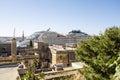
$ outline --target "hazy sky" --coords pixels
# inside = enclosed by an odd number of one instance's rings
[[[55,31],[59,33],[65,34],[74,29],[74,30],[78,30],[78,29],[91,35],[95,34],[97,35],[102,32],[104,32],[105,29],[112,26],[120,26],[120,0],[0,0],[0,36],[12,36],[13,34],[14,26],[16,29],[16,36],[21,36],[22,34],[23,29],[24,31],[26,36],[27,36],[37,31],[46,30],[51,27],[51,31]]]

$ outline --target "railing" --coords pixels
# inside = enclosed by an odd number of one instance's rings
[[[79,71],[75,69],[73,70],[65,70],[59,71],[55,72],[57,71],[53,72],[55,71],[48,72],[44,72],[45,76],[45,79],[53,79],[57,77],[67,76],[72,75],[76,75],[78,72]]]
[[[27,56],[17,56],[17,61],[29,59],[39,58],[39,56],[37,55],[29,55]],[[8,62],[12,62],[12,57],[0,57],[0,63]]]

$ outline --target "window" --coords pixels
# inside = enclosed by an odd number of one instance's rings
[[[60,55],[60,59],[61,61],[63,57]]]

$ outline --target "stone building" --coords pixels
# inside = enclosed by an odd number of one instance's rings
[[[16,40],[14,36],[11,42],[11,52],[12,58],[12,62],[16,62],[17,60],[17,51],[16,44]]]
[[[11,55],[11,43],[10,42],[8,43],[2,43],[4,42],[0,43],[0,55],[1,57],[5,57]]]
[[[74,30],[74,31],[69,32],[68,35],[62,35],[58,33],[50,31],[45,31],[41,32],[38,38],[39,42],[49,43],[47,44],[51,45],[53,44],[60,45],[72,44],[76,44],[80,42],[80,41],[84,41],[87,40],[90,36],[87,34],[78,30],[79,31]]]
[[[54,46],[50,46],[50,48],[52,56],[52,62],[51,66],[55,65],[56,64],[62,63],[64,67],[70,66],[72,62],[78,61],[75,59],[75,57],[74,48],[66,47],[64,47],[56,45]]]
[[[80,42],[80,41],[84,41],[88,39],[88,38],[91,36],[87,34],[78,30],[74,30],[70,32],[66,35],[63,35],[53,31],[44,31],[36,32],[29,36],[22,42],[19,44],[28,44],[30,39],[31,40],[34,42],[37,42],[35,41],[40,42],[47,43],[49,45],[54,45],[52,44],[59,45],[67,45],[65,44],[70,45],[68,44],[72,45],[70,44],[76,44]]]
[[[34,47],[32,48],[39,50],[41,60],[43,61],[48,60],[50,63],[51,57],[51,55],[50,50],[47,43],[39,42],[34,42]]]
[[[38,59],[39,57],[40,56],[35,54],[35,53],[39,53],[39,50],[38,49],[34,49],[33,46],[33,44],[31,40],[30,39],[30,43],[29,46],[22,47],[24,46],[20,47],[22,46],[17,46],[17,41],[15,37],[15,29],[14,31],[14,35],[12,39],[11,40],[11,41],[4,40],[0,40],[0,63],[3,63],[8,62],[6,63],[11,62],[23,62],[30,61],[30,62],[35,59]],[[8,55],[9,54],[11,55]]]
[[[0,44],[1,46],[0,47],[1,51],[0,49],[0,55],[3,56],[7,56],[9,57],[5,59],[3,57],[0,62],[5,61],[7,61],[8,58],[9,63],[11,61],[15,62],[16,61],[26,61],[31,60],[36,58],[37,60],[38,58],[40,62],[41,60],[42,68],[47,68],[55,64],[59,63],[63,63],[64,68],[65,67],[71,65],[71,62],[75,62],[76,61],[75,57],[74,48],[70,46],[69,47],[65,45],[75,44],[79,43],[80,40],[86,40],[89,36],[89,35],[84,33],[80,31],[73,31],[69,33],[69,34],[65,36],[57,33],[56,32],[46,31],[40,31],[42,32],[37,32],[34,34],[24,39],[24,33],[22,39],[24,41],[20,41],[19,45],[18,43],[17,45],[16,40],[14,36],[12,40],[11,39],[11,43],[7,44],[4,44],[4,47],[3,44]],[[9,54],[9,56],[8,56],[7,53],[11,53],[12,58],[12,60]],[[4,55],[3,54],[4,52]]]
[[[11,54],[11,37],[0,37],[0,57],[4,57],[12,55]]]

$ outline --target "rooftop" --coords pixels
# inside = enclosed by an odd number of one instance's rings
[[[76,48],[66,47],[58,45],[52,45],[54,46],[49,46],[50,49],[53,49],[57,51],[74,51],[75,49]]]
[[[16,64],[8,64],[6,65],[0,65],[0,80],[16,80],[16,77],[19,76],[17,69],[17,68]]]

